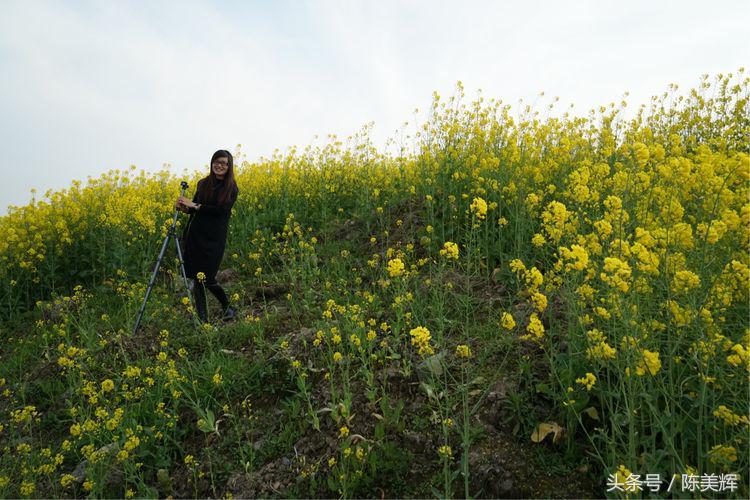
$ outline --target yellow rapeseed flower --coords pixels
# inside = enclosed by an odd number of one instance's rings
[[[114,388],[114,382],[110,379],[106,379],[101,383],[101,387],[103,392],[109,392],[113,390]]]
[[[467,358],[471,357],[471,353],[470,349],[468,345],[462,344],[463,345],[458,345],[456,349],[456,355],[459,357],[463,358]]]
[[[588,359],[604,361],[610,360],[615,358],[617,351],[603,340],[596,343],[592,346],[586,349],[586,356]]]
[[[65,474],[60,478],[60,483],[63,488],[67,488],[68,487],[75,481],[75,477],[71,474]]]
[[[569,249],[565,247],[560,247],[558,250],[561,258],[565,263],[565,267],[566,271],[577,270],[584,270],[588,268],[589,262],[589,255],[585,248],[579,245],[572,245]]]
[[[547,297],[543,294],[539,292],[533,292],[531,297],[533,305],[536,310],[541,313],[546,309],[548,304]]]
[[[672,290],[676,293],[686,293],[700,285],[700,278],[693,272],[686,270],[682,270],[675,273],[672,283]]]
[[[543,226],[552,241],[557,242],[561,239],[565,231],[572,213],[568,211],[565,205],[557,201],[553,201],[548,204],[546,209],[542,215]]]
[[[636,375],[643,376],[647,372],[651,375],[656,375],[659,371],[661,367],[661,362],[659,358],[659,353],[650,351],[644,349],[643,354],[643,358],[636,368]]]
[[[402,275],[405,267],[403,263],[400,258],[395,258],[388,261],[387,268],[390,277],[396,277]]]
[[[36,489],[36,484],[32,481],[28,481],[24,480],[21,484],[19,492],[20,492],[21,496],[27,497],[34,493]]]
[[[596,376],[588,371],[585,376],[580,378],[576,378],[576,382],[584,385],[589,392],[595,384],[597,380]]]
[[[626,484],[625,488],[629,491],[636,491],[637,487],[633,484],[628,483],[628,480],[632,477],[632,472],[623,465],[625,464],[620,464],[616,473],[616,482],[622,484]]]
[[[526,271],[526,267],[520,259],[513,259],[509,264],[510,269],[516,273],[520,273]]]
[[[470,206],[471,211],[477,218],[481,220],[485,219],[487,211],[487,203],[483,198],[479,197],[475,197],[472,202]]]
[[[452,259],[456,260],[459,256],[458,244],[448,241],[444,243],[443,249],[439,250],[439,254],[447,259]]]
[[[719,444],[712,447],[712,448],[709,452],[709,461],[713,463],[730,462],[735,462],[737,459],[737,454],[736,450],[733,446],[723,445]]]
[[[532,313],[530,317],[529,323],[527,326],[527,334],[521,337],[525,339],[530,338],[537,341],[541,340],[544,336],[545,330],[543,325],[536,314],[537,313]]]
[[[721,420],[727,425],[731,426],[735,426],[741,423],[746,424],[750,423],[746,415],[741,416],[736,414],[730,409],[724,405],[720,405],[713,413],[714,416]]]
[[[515,328],[516,324],[512,315],[507,312],[503,312],[501,316],[501,325],[504,329],[509,330],[513,330],[511,329]]]
[[[524,279],[527,286],[530,291],[534,291],[538,289],[542,284],[544,280],[542,273],[535,267],[532,268],[524,272]]]
[[[631,275],[631,268],[626,262],[614,257],[606,257],[604,260],[604,272],[600,273],[600,278],[606,283],[613,287],[618,289],[622,292],[627,292],[629,289],[629,285],[628,281]]]
[[[431,335],[427,328],[420,326],[410,330],[411,344],[417,347],[419,355],[431,355],[434,353],[433,349],[430,345]]]

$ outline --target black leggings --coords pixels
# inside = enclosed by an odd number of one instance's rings
[[[194,289],[197,313],[201,321],[206,322],[207,320],[207,300],[205,292],[207,288],[219,301],[221,303],[222,309],[226,310],[229,305],[229,301],[226,294],[223,289],[214,278],[210,280],[206,280],[202,283],[196,280],[195,282]]]

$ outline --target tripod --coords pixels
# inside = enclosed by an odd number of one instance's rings
[[[137,332],[140,323],[145,310],[146,304],[155,281],[157,274],[162,262],[170,238],[174,238],[178,258],[181,272],[185,286],[187,290],[189,300],[192,304],[192,297],[186,275],[183,258],[182,251],[175,231],[179,210],[176,209],[174,214],[172,223],[164,240],[144,298],[133,329],[133,335]],[[189,187],[186,181],[181,181],[181,195],[185,196],[185,190]]]

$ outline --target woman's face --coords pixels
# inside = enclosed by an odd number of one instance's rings
[[[223,179],[228,170],[229,159],[225,157],[220,157],[215,159],[211,166],[212,170],[214,174],[217,179]]]

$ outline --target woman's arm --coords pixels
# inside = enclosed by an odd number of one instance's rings
[[[226,203],[218,205],[203,204],[199,204],[197,209],[191,209],[194,211],[214,216],[222,216],[230,213],[233,206],[237,198],[238,194],[238,189],[235,185],[230,198]]]
[[[204,180],[202,179],[200,180],[199,180],[196,186],[196,190],[192,199],[193,204],[197,204],[198,200],[198,193],[200,189],[201,184]],[[191,207],[187,207],[187,212],[188,214],[192,214],[196,213],[196,208],[193,206],[189,206]]]

